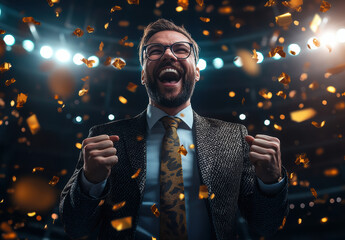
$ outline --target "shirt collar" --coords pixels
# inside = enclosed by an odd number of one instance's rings
[[[151,130],[152,128],[161,118],[165,116],[169,116],[169,115],[160,109],[150,104],[149,104],[147,108],[147,114],[146,116],[148,125],[148,129]],[[193,111],[191,105],[188,105],[188,106],[175,115],[174,117],[178,117],[179,118],[188,126],[188,128],[192,129],[193,123]]]

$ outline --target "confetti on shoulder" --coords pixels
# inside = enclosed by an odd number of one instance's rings
[[[141,171],[141,168],[140,168],[136,171],[137,172],[130,177],[133,179],[134,179],[138,177]]]

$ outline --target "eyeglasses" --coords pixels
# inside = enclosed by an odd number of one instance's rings
[[[156,61],[160,59],[164,54],[167,48],[170,48],[170,50],[177,59],[187,59],[190,55],[192,50],[193,50],[195,59],[196,61],[196,57],[193,44],[188,42],[175,42],[174,44],[170,45],[163,45],[158,43],[154,43],[143,46],[141,57],[143,63],[143,56],[145,51],[145,55],[149,60],[153,61]]]

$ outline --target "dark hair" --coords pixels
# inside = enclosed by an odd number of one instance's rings
[[[149,24],[145,29],[142,37],[139,44],[139,60],[141,65],[143,65],[143,60],[141,57],[143,46],[146,45],[150,38],[156,33],[162,31],[170,30],[171,31],[175,31],[180,33],[184,35],[190,40],[193,45],[193,46],[195,53],[196,58],[196,62],[198,62],[199,56],[199,46],[191,36],[189,32],[182,25],[181,27],[176,25],[171,21],[164,19],[160,19],[156,21]]]

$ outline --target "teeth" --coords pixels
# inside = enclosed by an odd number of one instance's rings
[[[159,77],[162,77],[163,74],[167,72],[172,72],[177,74],[178,76],[178,73],[175,69],[169,68],[162,70],[159,75]]]

